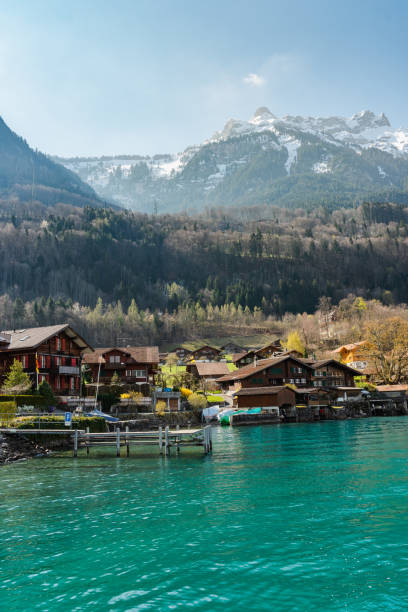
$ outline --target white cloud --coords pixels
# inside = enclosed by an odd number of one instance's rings
[[[263,77],[255,73],[249,73],[248,75],[243,78],[243,82],[250,85],[251,86],[256,87],[260,87],[264,85],[266,81]]]

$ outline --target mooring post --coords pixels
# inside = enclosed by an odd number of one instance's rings
[[[180,437],[178,434],[176,440],[176,445],[177,453],[181,452],[180,451]],[[178,424],[176,427],[177,432],[180,428],[180,427]]]
[[[78,447],[78,429],[76,429],[74,435],[74,457],[77,457]]]
[[[120,428],[119,426],[116,430],[116,451],[117,457],[120,457]]]
[[[162,455],[163,449],[163,435],[162,426],[159,426],[159,449],[160,455]]]
[[[209,450],[212,451],[212,429],[211,425],[207,426],[209,427]]]
[[[126,437],[126,441],[127,457],[129,457],[130,451],[129,443],[129,439],[127,435]],[[126,435],[129,431],[129,427],[127,424],[126,429]]]
[[[169,426],[166,426],[165,429],[165,453],[166,455],[170,455],[169,436]]]
[[[90,451],[89,447],[89,444],[90,440],[88,435],[86,438],[86,451],[88,456]],[[90,430],[89,425],[86,429],[86,433],[89,434]]]

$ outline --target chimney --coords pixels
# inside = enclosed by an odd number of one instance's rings
[[[257,357],[255,354],[254,359],[254,367],[257,367]]]

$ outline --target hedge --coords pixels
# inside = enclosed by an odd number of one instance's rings
[[[7,426],[10,421],[15,418],[17,410],[16,402],[12,401],[5,401],[0,404],[0,424]]]
[[[20,429],[38,429],[39,422],[43,429],[64,429],[65,425],[64,424],[65,420],[64,416],[45,415],[40,417],[32,416],[17,417],[13,423],[13,428]],[[102,417],[92,417],[72,416],[72,429],[84,429],[85,431],[88,426],[91,432],[106,432],[106,420]]]
[[[46,407],[45,398],[40,395],[0,395],[0,402],[4,402],[15,401],[18,407],[25,406],[34,406],[44,408]]]

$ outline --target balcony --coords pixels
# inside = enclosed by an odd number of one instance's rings
[[[61,366],[61,364],[58,368],[58,373],[60,374],[73,375],[79,375],[80,371],[79,367],[75,366]]]

